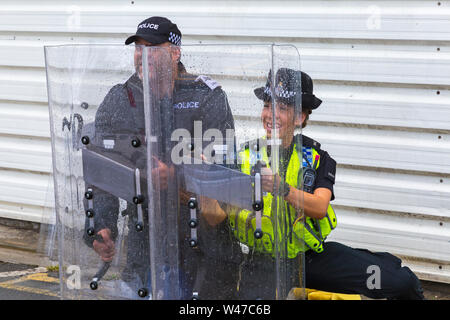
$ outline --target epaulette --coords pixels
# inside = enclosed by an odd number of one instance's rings
[[[302,145],[302,146],[311,147],[317,150],[319,150],[321,146],[321,144],[313,139],[307,136],[298,134],[300,135],[298,135],[295,136],[295,140],[298,141],[301,137]]]
[[[213,80],[209,77],[204,75],[197,76],[192,74],[186,73],[182,73],[176,80],[176,85],[178,89],[187,89],[191,90],[194,89],[209,90],[213,90],[216,88],[221,87],[217,82]]]
[[[204,75],[199,75],[195,80],[196,82],[200,82],[200,81],[210,88],[212,90],[216,89],[217,87],[221,87],[219,83],[212,79],[208,76]]]

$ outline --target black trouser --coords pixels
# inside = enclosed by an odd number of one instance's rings
[[[419,280],[409,268],[401,266],[401,260],[388,253],[374,253],[364,249],[354,249],[336,242],[326,242],[322,253],[317,253],[311,250],[305,253],[305,287],[315,289],[332,292],[352,294],[361,294],[370,298],[379,299],[383,298],[392,299],[423,299],[422,289]],[[249,256],[246,262],[242,265],[239,295],[239,299],[275,299],[275,272],[273,258],[259,256],[253,257]],[[290,259],[287,264],[287,268],[291,273],[291,277],[286,278],[287,286],[298,287],[300,283],[298,279],[298,259]]]
[[[371,252],[365,249],[354,249],[336,242],[325,242],[323,253],[316,253],[310,249],[305,255],[305,286],[308,288],[334,292],[353,294],[361,294],[370,298],[378,299],[382,298],[393,299],[424,299],[420,282],[413,272],[407,267],[402,267],[400,259],[386,252]]]

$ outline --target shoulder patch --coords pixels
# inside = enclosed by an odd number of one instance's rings
[[[321,146],[321,144],[313,139],[304,135],[302,135],[302,141],[304,146],[312,147],[316,149],[317,150],[319,150]]]
[[[196,82],[201,81],[205,84],[212,90],[213,90],[218,87],[220,87],[220,86],[216,81],[212,79],[208,76],[204,75],[199,75],[195,80]]]

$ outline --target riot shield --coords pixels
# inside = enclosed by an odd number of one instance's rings
[[[303,262],[305,248],[303,236],[303,202],[300,194],[291,200],[295,205],[285,202],[286,185],[302,190],[302,165],[296,166],[294,178],[287,176],[285,166],[296,153],[296,159],[302,159],[300,128],[290,134],[298,137],[289,152],[284,144],[286,126],[293,128],[297,114],[301,111],[301,101],[290,102],[291,117],[286,119],[285,108],[278,106],[277,71],[284,68],[300,70],[299,56],[295,47],[268,45],[199,45],[165,47],[81,46],[46,47],[46,63],[52,137],[57,241],[62,299],[271,299],[302,298],[304,285]],[[255,93],[262,86],[270,99],[261,100]],[[262,114],[270,109],[269,117],[262,121]]]
[[[294,46],[207,45],[207,46],[184,46],[182,60],[188,73],[199,75],[206,83],[225,92],[233,113],[234,125],[225,129],[216,127],[225,117],[221,111],[221,103],[216,101],[215,114],[207,118],[201,123],[203,130],[198,130],[194,137],[176,136],[180,141],[173,155],[178,156],[180,184],[189,194],[188,208],[184,209],[181,201],[180,221],[178,225],[179,236],[180,272],[186,280],[184,298],[203,299],[273,299],[304,298],[303,261],[305,247],[303,241],[303,203],[300,192],[296,199],[291,199],[297,206],[289,205],[284,198],[285,189],[280,188],[289,184],[298,189],[302,190],[302,179],[296,179],[301,173],[297,171],[295,179],[287,179],[285,165],[292,158],[283,142],[293,141],[294,133],[298,138],[296,147],[290,150],[296,153],[296,160],[301,159],[301,127],[294,129],[295,115],[301,115],[301,100],[291,102],[289,106],[279,107],[278,95],[270,93],[278,87],[274,71],[285,68],[300,70],[299,54]],[[254,94],[262,86],[269,98],[264,101]],[[286,107],[290,113],[290,118],[286,117]],[[278,107],[271,108],[266,104],[272,104]],[[283,131],[283,136],[279,137],[279,131]],[[286,131],[292,136],[286,138]],[[302,170],[300,161],[298,171]]]
[[[168,137],[161,135],[161,130],[170,126],[171,117],[155,117],[159,109],[170,111],[172,76],[171,52],[167,49],[100,45],[101,46],[80,45],[45,47],[52,140],[57,238],[61,285],[61,295],[63,299],[93,299],[148,298],[152,297],[149,239],[149,209],[151,205],[160,206],[155,195],[159,192],[177,198],[169,189],[174,185],[167,176],[167,159],[162,148]]]

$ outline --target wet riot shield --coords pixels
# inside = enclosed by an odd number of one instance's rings
[[[152,263],[149,244],[150,229],[156,227],[156,223],[150,224],[149,219],[166,219],[172,224],[167,214],[169,202],[172,214],[176,217],[177,193],[175,176],[168,157],[170,133],[172,126],[172,53],[169,49],[116,46],[79,46],[45,47],[52,139],[56,214],[55,225],[59,260],[62,298],[83,299],[152,298],[152,271],[165,270],[159,267],[167,264],[159,254],[156,259],[158,263]],[[170,237],[155,240],[162,249],[170,246]],[[165,285],[169,288],[174,286],[167,284],[172,279],[167,276]],[[178,270],[170,270],[176,275]]]
[[[214,109],[201,120],[202,130],[194,131],[194,136],[188,139],[181,134],[175,136],[180,142],[175,147],[173,155],[178,156],[180,185],[188,195],[187,210],[181,202],[179,230],[180,248],[180,271],[185,279],[184,297],[195,299],[273,299],[304,298],[303,261],[305,246],[303,240],[303,216],[301,192],[291,194],[290,205],[284,199],[289,186],[302,190],[302,150],[301,127],[296,121],[301,115],[301,100],[291,100],[288,105],[281,105],[278,99],[293,92],[275,92],[281,81],[272,70],[284,69],[300,70],[299,54],[294,46],[230,46],[212,45],[207,46],[188,46],[183,48],[182,60],[188,73],[196,74],[216,93],[222,91],[231,108],[234,122],[228,126],[221,125],[228,120],[222,102],[216,99]],[[290,165],[290,177],[286,175],[286,166],[290,160],[297,163]]]
[[[292,93],[281,89],[283,80],[276,75],[279,69],[301,70],[296,47],[268,45],[218,45],[170,47],[80,45],[46,47],[46,63],[52,137],[55,201],[54,241],[58,254],[62,299],[271,299],[303,298],[304,289],[303,260],[305,248],[302,192],[292,192],[287,203],[288,188],[303,189],[301,126],[296,121],[301,111],[301,99],[284,104],[279,99]]]

